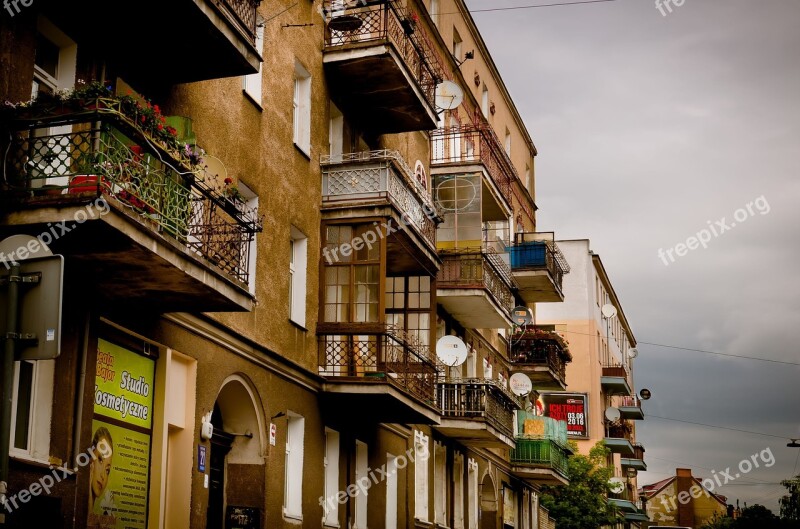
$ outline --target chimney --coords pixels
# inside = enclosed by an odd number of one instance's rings
[[[695,527],[694,507],[693,503],[694,499],[691,495],[690,490],[692,486],[696,484],[692,476],[691,469],[676,468],[676,480],[677,502],[678,508],[676,524],[682,526],[691,527]]]

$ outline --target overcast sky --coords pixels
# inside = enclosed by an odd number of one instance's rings
[[[663,17],[650,0],[620,0],[596,4],[473,14],[540,153],[535,164],[539,231],[555,231],[558,239],[590,238],[593,250],[601,256],[639,341],[800,363],[800,51],[800,0],[689,0]],[[764,504],[776,511],[782,489],[777,483],[793,474],[800,449],[785,447],[789,436],[800,437],[800,367],[641,345],[635,368],[636,389],[649,388],[654,397],[643,406],[646,414],[772,434],[776,438],[650,418],[637,425],[638,438],[645,446],[648,472],[640,474],[640,486],[673,475],[676,467],[692,467],[696,476],[705,478],[728,468],[741,476],[719,490],[733,501]],[[672,263],[665,251],[710,226],[717,230],[705,248],[683,249]],[[467,0],[471,10],[554,2],[550,0]],[[736,467],[756,453],[760,468],[744,474]],[[776,463],[764,469],[772,454]],[[663,248],[668,267],[658,255]]]

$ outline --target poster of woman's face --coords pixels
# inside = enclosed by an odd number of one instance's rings
[[[113,454],[113,441],[109,430],[103,427],[99,427],[96,431],[93,438],[92,449],[93,456],[89,467],[90,483],[90,512],[95,511],[97,506],[97,502],[103,495],[109,483],[109,477],[112,470]]]

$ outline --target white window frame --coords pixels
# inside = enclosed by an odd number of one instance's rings
[[[263,58],[264,36],[264,30],[265,22],[259,15],[256,27],[256,32],[255,47],[261,59],[258,72],[244,76],[243,81],[243,91],[259,108],[263,108],[263,97],[262,93],[263,83]]]
[[[289,316],[291,321],[304,328],[306,324],[307,270],[307,260],[308,238],[296,228],[292,225],[291,229],[290,252],[289,277]]]
[[[368,513],[368,488],[359,486],[358,485],[356,494],[353,499],[354,505],[354,518],[353,529],[367,529]],[[362,441],[356,440],[355,445],[355,484],[360,484],[362,479],[370,480],[368,474],[369,470],[368,459],[368,445]]]
[[[510,158],[511,155],[512,141],[512,137],[511,133],[507,127],[505,130],[504,147],[504,149],[506,153]]]
[[[295,64],[294,83],[293,108],[293,142],[306,156],[311,157],[310,134],[311,122],[311,75],[297,60]]]
[[[445,446],[438,442],[434,442],[434,522],[438,525],[446,525],[447,521],[447,450]]]
[[[429,519],[428,491],[430,450],[429,449],[429,437],[420,431],[415,430],[414,434],[415,468],[415,518],[426,523]]]
[[[387,452],[386,503],[385,529],[397,529],[398,525],[398,480],[397,471],[398,473],[397,458],[393,455]]]
[[[257,234],[254,234],[251,241],[247,242],[248,270],[248,289],[251,295],[255,296],[256,292],[256,286],[257,246]],[[246,207],[250,210],[256,211],[259,206],[259,199],[254,191],[240,180],[238,183],[238,189],[244,198]]]
[[[340,433],[334,430],[325,428],[325,437],[324,478],[325,503],[323,507],[323,526],[339,528],[339,504],[337,496],[339,491],[339,469],[340,447]]]
[[[38,361],[21,361],[32,364],[31,395],[30,402],[27,438],[27,445],[21,449],[15,446],[16,421],[18,408],[20,361],[14,362],[14,374],[13,378],[11,426],[10,433],[9,456],[17,458],[47,464],[49,464],[50,434],[52,414],[55,365],[55,360],[40,360]]]
[[[429,14],[434,24],[438,26],[439,22],[440,12],[440,7],[439,0],[430,0]]]
[[[463,40],[455,27],[453,27],[453,55],[457,63],[462,61]]]
[[[482,87],[481,109],[483,115],[487,120],[489,117],[489,108],[490,104],[489,95],[489,90],[485,82]]]
[[[479,499],[478,495],[479,491],[478,484],[478,464],[476,460],[469,458],[468,463],[468,529],[478,529],[479,509]]]
[[[464,513],[464,457],[461,453],[455,452],[453,459],[453,503],[454,507],[453,512],[453,529],[464,529],[464,524],[465,520]]]
[[[284,517],[303,521],[302,508],[303,463],[304,455],[304,417],[288,411],[285,468],[285,483],[283,513]]]

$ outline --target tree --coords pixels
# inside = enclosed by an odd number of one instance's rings
[[[735,521],[731,518],[726,515],[722,515],[722,516],[715,512],[714,516],[703,525],[702,525],[700,529],[735,529]]]
[[[770,510],[764,506],[759,504],[755,504],[749,507],[745,507],[742,511],[741,516],[735,520],[734,529],[777,529],[781,526],[779,518]]]
[[[780,484],[787,489],[788,494],[784,496],[780,499],[780,511],[781,519],[789,521],[800,522],[800,474],[792,479],[784,480]]]
[[[570,484],[563,486],[549,486],[542,489],[541,503],[556,520],[558,529],[594,529],[598,527],[622,522],[624,518],[618,513],[616,508],[606,500],[610,491],[609,480],[613,475],[613,467],[607,467],[606,462],[610,451],[601,440],[591,450],[589,456],[577,454],[568,459],[567,476]],[[572,443],[573,451],[577,452],[577,447]]]

